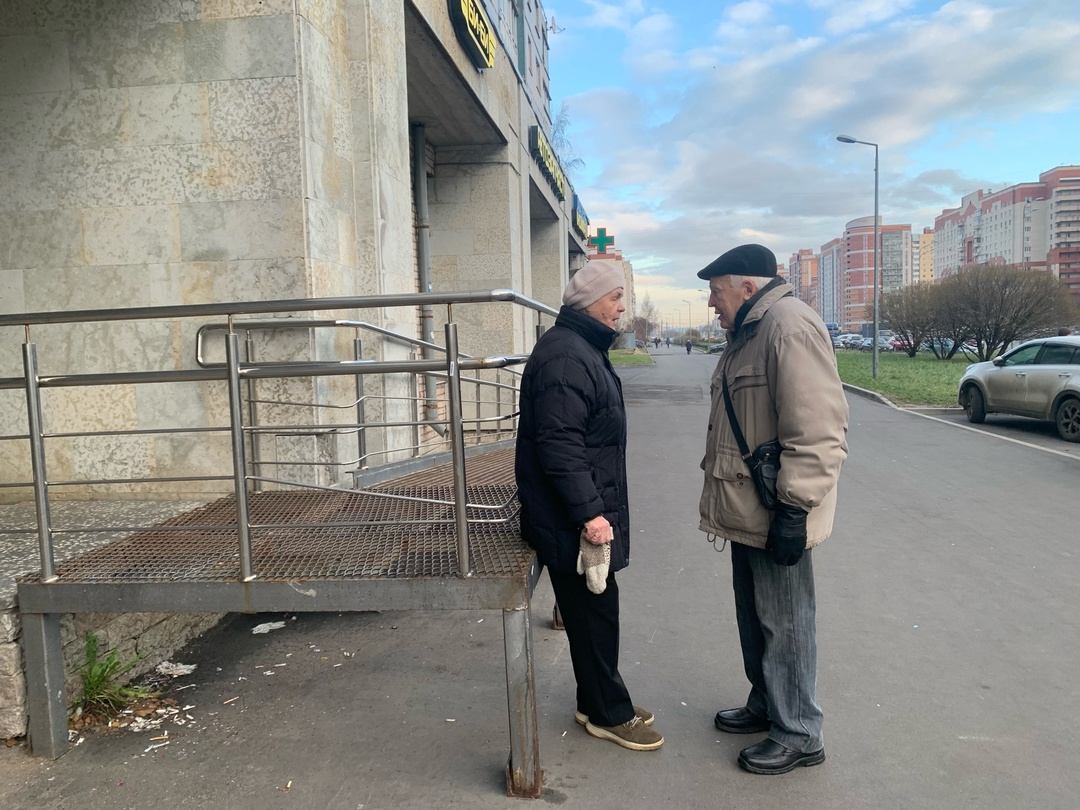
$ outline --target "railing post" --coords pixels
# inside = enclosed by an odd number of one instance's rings
[[[355,375],[357,404],[356,408],[358,429],[357,440],[360,470],[368,468],[366,445],[365,412],[364,377],[363,373]],[[357,337],[354,341],[354,359],[360,362],[363,358],[363,344],[361,339]]]
[[[454,479],[454,492],[458,546],[458,573],[462,576],[472,576],[472,569],[470,555],[469,532],[467,514],[467,499],[461,389],[460,367],[458,361],[458,340],[456,323],[448,322],[445,326],[447,365],[448,370],[447,377],[450,431]]]
[[[250,519],[247,484],[241,389],[239,371],[239,342],[237,334],[233,331],[230,317],[230,330],[226,337],[226,362],[228,374],[228,388],[230,408],[230,422],[234,471],[234,488],[236,501],[240,575],[242,581],[250,581],[256,578],[253,569],[250,530]]]
[[[30,342],[27,329],[27,339],[23,346],[23,358],[26,387],[30,450],[37,522],[42,583],[57,580],[54,568],[53,543],[46,471],[46,463],[36,349],[36,345]]]
[[[250,425],[254,426],[258,425],[256,395],[256,381],[248,379],[246,384]],[[253,431],[250,436],[251,462],[251,467],[253,475],[257,476],[261,475],[258,441],[259,434]],[[245,334],[245,357],[247,362],[251,364],[255,363],[255,353],[254,342],[251,331],[247,330]],[[252,482],[252,491],[259,491],[261,485],[257,480]]]

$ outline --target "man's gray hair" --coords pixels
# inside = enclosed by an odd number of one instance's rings
[[[755,291],[759,291],[762,287],[772,279],[761,276],[756,276],[732,274],[727,274],[725,277],[729,279],[730,284],[732,288],[740,286],[745,281],[749,281],[753,284]]]

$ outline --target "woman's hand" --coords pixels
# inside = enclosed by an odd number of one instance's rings
[[[591,543],[599,545],[611,542],[613,538],[613,530],[608,520],[602,514],[585,523],[583,530],[583,536]]]

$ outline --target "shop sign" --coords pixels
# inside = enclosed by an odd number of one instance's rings
[[[482,0],[448,0],[449,15],[458,38],[475,67],[480,70],[491,68],[495,65],[496,43],[495,30],[482,6]]]
[[[536,161],[542,173],[548,181],[559,201],[566,200],[566,193],[567,181],[556,156],[546,137],[538,126],[531,126],[529,130],[529,140],[530,150]]]
[[[572,224],[574,229],[583,239],[587,240],[589,236],[589,220],[576,192],[573,197],[572,220]]]

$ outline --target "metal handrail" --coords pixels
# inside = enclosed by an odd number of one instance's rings
[[[0,390],[25,390],[30,432],[16,437],[30,442],[42,582],[55,581],[52,536],[75,530],[52,528],[47,488],[56,486],[193,481],[232,481],[238,516],[232,527],[238,533],[241,580],[250,581],[258,575],[253,568],[251,529],[265,526],[251,523],[247,485],[258,481],[334,491],[356,491],[248,474],[244,437],[268,431],[290,436],[290,431],[359,432],[378,427],[449,425],[454,474],[453,500],[415,499],[456,507],[459,575],[471,576],[468,523],[503,523],[514,518],[468,519],[467,509],[495,511],[510,504],[492,505],[467,503],[464,469],[464,424],[476,424],[478,442],[482,424],[495,424],[500,436],[503,422],[516,420],[516,412],[503,416],[503,397],[485,401],[480,395],[481,386],[492,386],[498,391],[516,391],[518,387],[477,377],[465,381],[478,387],[475,401],[461,398],[462,371],[509,370],[529,359],[523,355],[469,356],[458,352],[457,327],[451,320],[446,324],[446,348],[365,322],[343,319],[281,319],[266,321],[236,319],[238,315],[344,309],[387,308],[424,305],[510,302],[555,317],[558,311],[509,289],[447,293],[430,293],[87,310],[0,315],[0,326],[24,325],[24,376],[0,378]],[[252,409],[252,425],[244,426],[242,384],[261,379],[338,376],[366,376],[372,374],[404,374],[434,376],[446,380],[449,418],[369,423],[362,419],[354,425],[341,424],[284,426],[258,425]],[[198,332],[197,358],[200,368],[40,375],[35,343],[31,341],[31,325],[67,324],[198,317],[227,316],[228,324],[205,325]],[[229,425],[196,427],[47,433],[43,428],[40,391],[45,388],[181,383],[227,382],[229,397]],[[167,476],[49,481],[45,474],[44,439],[69,437],[226,432],[231,436],[233,471],[231,476]],[[391,340],[444,353],[446,360],[375,360],[252,362],[241,361],[237,332],[254,329],[311,328],[323,326],[368,329]],[[203,355],[202,335],[226,329],[225,364],[209,363]],[[318,408],[323,404],[258,400],[250,393],[246,400]],[[325,466],[334,462],[272,462],[268,464]],[[481,407],[486,403],[497,407],[498,415],[481,417]],[[476,405],[476,419],[463,417],[463,404]],[[407,497],[360,489],[376,497]],[[375,454],[401,452],[400,444]],[[363,452],[357,461],[363,466],[370,454]],[[115,531],[117,527],[102,527],[91,531]],[[365,397],[361,396],[348,408],[360,404]]]
[[[33,325],[159,319],[171,319],[210,316],[230,316],[284,312],[305,312],[350,309],[368,309],[421,306],[425,305],[512,302],[544,314],[557,316],[559,311],[508,288],[476,291],[412,293],[332,298],[281,299],[275,300],[87,310],[74,310],[31,313],[0,314],[0,326],[29,326]]]

